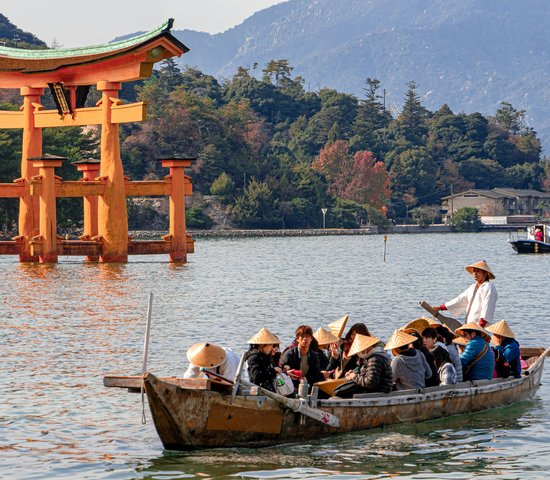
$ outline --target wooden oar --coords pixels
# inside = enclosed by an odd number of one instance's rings
[[[424,301],[420,301],[420,305],[443,324],[450,328],[454,332],[458,328],[463,325],[458,321],[453,318],[444,315],[434,309],[431,305]]]
[[[244,386],[253,387],[257,387],[262,394],[284,405],[295,412],[300,413],[316,420],[324,424],[335,428],[339,428],[339,418],[328,412],[312,407],[310,407],[304,399],[287,398],[258,386],[252,383],[241,379],[239,383]],[[233,384],[232,381],[216,373],[201,367],[201,371],[219,379]]]

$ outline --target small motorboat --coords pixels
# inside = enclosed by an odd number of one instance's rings
[[[550,253],[550,225],[542,224],[536,224],[527,228],[527,237],[514,239],[509,240],[514,250],[519,254],[530,253]]]

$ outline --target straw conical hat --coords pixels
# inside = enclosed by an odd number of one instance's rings
[[[446,326],[437,320],[432,318],[433,319],[427,319],[430,327],[434,328],[440,326]]]
[[[467,271],[471,274],[473,274],[473,269],[476,268],[487,272],[488,274],[489,279],[495,279],[495,275],[492,272],[487,263],[483,260],[467,266],[465,268],[466,272]]]
[[[405,325],[405,326],[398,329],[400,331],[405,331],[411,329],[415,330],[416,331],[421,334],[424,329],[430,326],[429,320],[427,318],[423,317],[422,318],[418,318],[411,321]]]
[[[452,340],[452,343],[464,346],[468,343],[468,339],[465,339],[467,338],[460,336],[458,336]]]
[[[486,330],[494,334],[504,337],[511,338],[516,338],[513,332],[505,320],[502,320],[498,322],[487,327]]]
[[[330,332],[331,333],[339,338],[341,338],[349,317],[349,315],[346,315],[328,325]]]
[[[466,330],[477,331],[484,335],[490,337],[490,333],[485,329],[476,323],[474,322],[469,322],[456,329],[455,328],[455,333],[462,336],[462,332]]]
[[[213,368],[219,366],[225,361],[226,353],[222,347],[206,342],[203,342],[192,345],[187,351],[187,359],[193,364],[200,367],[209,368]]]
[[[417,338],[403,331],[395,330],[388,341],[384,349],[387,350],[391,350],[397,348],[414,343],[417,339]]]
[[[317,341],[320,346],[326,345],[337,342],[339,341],[339,337],[337,337],[322,327],[320,327],[313,335],[313,336]]]
[[[279,344],[280,342],[279,338],[270,332],[267,328],[263,327],[253,336],[246,342],[249,344],[254,345]]]
[[[360,334],[356,334],[353,342],[348,353],[348,357],[352,357],[351,356],[361,352],[368,348],[373,346],[380,342],[380,339],[373,337]]]

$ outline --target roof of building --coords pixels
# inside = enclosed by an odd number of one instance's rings
[[[30,50],[5,47],[0,47],[0,88],[14,88],[14,80],[18,81],[16,86],[25,86],[22,76],[26,79],[37,77],[42,78],[49,73],[52,78],[50,81],[63,81],[52,72],[64,71],[66,79],[78,78],[77,67],[102,62],[106,65],[111,61],[124,56],[128,56],[146,50],[148,54],[147,61],[152,63],[190,51],[186,46],[170,33],[174,19],[170,19],[160,26],[148,32],[120,41],[102,45],[74,48],[50,49]],[[101,80],[118,81],[124,80],[111,78]],[[155,47],[160,49],[155,52]]]
[[[483,189],[472,189],[452,195],[442,197],[443,200],[448,199],[467,196],[469,194],[474,194],[479,196],[483,196],[496,199],[503,198],[531,197],[550,198],[550,193],[537,191],[532,189],[517,189],[504,187],[502,188],[495,188],[491,190]]]

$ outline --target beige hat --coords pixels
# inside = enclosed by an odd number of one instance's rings
[[[458,336],[452,340],[452,343],[464,346],[467,345],[468,341],[469,340],[465,338],[466,337]]]
[[[320,327],[313,335],[313,336],[317,341],[320,346],[327,345],[334,343],[339,341],[339,337],[337,337],[322,327]]]
[[[414,343],[417,339],[417,338],[403,331],[395,330],[388,341],[384,349],[386,350],[390,350]]]
[[[430,326],[429,320],[425,317],[421,317],[413,320],[406,324],[405,326],[398,329],[400,331],[406,331],[412,329],[416,331],[421,334],[424,329]]]
[[[485,328],[486,330],[494,334],[504,337],[511,338],[516,338],[513,332],[505,320],[502,320]]]
[[[280,342],[279,338],[270,332],[267,328],[263,327],[253,336],[247,341],[248,344],[255,345],[260,345],[279,344]]]
[[[334,392],[336,388],[344,383],[348,382],[349,380],[345,378],[341,378],[339,379],[330,379],[315,383],[314,385],[319,387],[320,390],[324,392],[330,396],[333,396]]]
[[[495,279],[495,275],[492,272],[487,263],[483,260],[470,265],[469,265],[465,267],[465,270],[472,274],[473,274],[474,267],[475,268],[485,271],[488,273],[488,278],[491,279]]]
[[[348,353],[348,358],[367,349],[368,348],[373,346],[380,342],[380,339],[373,337],[360,334],[356,334],[353,342]]]
[[[187,357],[190,362],[198,367],[211,368],[217,367],[225,361],[226,353],[222,347],[206,342],[202,342],[192,345],[187,351]]]
[[[334,335],[339,338],[342,338],[342,335],[344,330],[346,326],[349,315],[346,315],[328,325],[330,332]]]
[[[474,322],[469,322],[454,330],[456,334],[461,335],[465,330],[476,331],[480,332],[483,335],[489,338],[490,338],[490,333],[485,329],[476,323]]]

